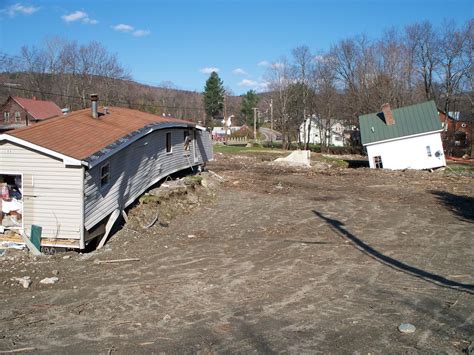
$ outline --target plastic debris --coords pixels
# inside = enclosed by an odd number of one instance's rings
[[[407,323],[403,323],[399,325],[398,330],[401,332],[406,334],[413,333],[415,332],[416,328],[413,324]]]

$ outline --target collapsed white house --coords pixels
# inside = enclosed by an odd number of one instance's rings
[[[19,234],[29,232],[32,225],[42,226],[42,245],[83,249],[91,239],[104,233],[104,226],[111,214],[121,211],[133,202],[151,186],[172,173],[204,164],[213,158],[211,137],[205,129],[191,122],[117,107],[105,108],[103,112],[97,112],[97,97],[93,96],[92,111],[87,109],[49,120],[29,127],[11,131],[0,135],[0,203],[4,212],[0,215],[0,237],[5,230],[12,230]]]
[[[401,169],[428,169],[440,167],[446,165],[441,138],[442,126],[438,116],[438,112],[434,102],[430,101],[423,103],[391,110],[390,105],[386,104],[382,106],[382,112],[363,115],[359,117],[361,137],[363,146],[366,147],[370,166],[372,168]]]

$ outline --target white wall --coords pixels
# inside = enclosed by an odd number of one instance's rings
[[[432,133],[432,134],[409,138],[406,138],[383,143],[378,143],[366,146],[370,165],[371,168],[375,168],[374,161],[374,156],[381,156],[384,169],[426,169],[440,167],[446,165],[440,133]],[[426,146],[429,146],[431,151],[431,157],[428,157]],[[438,150],[442,154],[438,157],[435,156]]]
[[[23,174],[23,219],[25,231],[29,234],[32,224],[42,226],[42,238],[48,238],[73,239],[79,242],[82,232],[82,195],[83,173],[82,167],[65,167],[62,161],[58,159],[3,140],[0,144],[0,173],[8,173]]]
[[[325,138],[326,134],[330,135],[328,143],[333,146],[343,146],[344,144],[343,132],[344,128],[339,122],[333,124],[330,131],[326,132],[325,128],[321,129],[319,125],[312,119],[306,121],[300,125],[299,129],[300,139],[301,142],[308,142],[308,130],[310,127],[309,134],[309,143],[314,144],[321,144],[321,135],[324,140],[329,138]],[[337,137],[341,138],[338,141]]]

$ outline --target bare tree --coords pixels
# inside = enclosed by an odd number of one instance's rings
[[[311,109],[310,105],[311,101],[309,96],[311,95],[310,79],[314,71],[314,58],[310,51],[309,47],[303,45],[293,49],[292,52],[294,62],[293,67],[293,72],[295,76],[295,81],[297,85],[293,88],[296,90],[295,105],[295,114],[300,122],[303,122],[303,137],[307,137],[303,143],[305,150],[307,148],[309,141],[311,125],[307,127],[306,120]],[[305,132],[307,128],[308,132]]]
[[[415,70],[421,77],[423,85],[425,97],[429,100],[435,98],[433,90],[434,79],[434,75],[439,63],[439,36],[433,28],[430,22],[426,21],[421,23],[417,23],[413,25],[407,26],[405,30],[407,47],[409,48],[411,57]]]
[[[272,93],[274,106],[274,111],[276,119],[277,128],[282,132],[283,144],[284,149],[288,149],[290,147],[294,131],[295,121],[290,114],[290,102],[293,98],[294,92],[291,86],[293,83],[293,70],[286,57],[282,57],[278,62],[273,62],[267,72],[267,80],[269,83],[269,88]]]

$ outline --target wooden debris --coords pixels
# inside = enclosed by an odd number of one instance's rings
[[[136,261],[140,261],[140,259],[138,258],[127,258],[125,259],[104,260],[98,260],[95,262],[99,264],[116,263],[127,262]]]
[[[0,354],[7,353],[14,353],[30,351],[36,350],[36,348],[32,347],[24,347],[26,348],[21,348],[9,350],[0,350]]]
[[[32,253],[33,255],[37,256],[42,255],[41,251],[36,248],[36,247],[25,234],[24,235],[22,232],[21,237],[23,241]]]

